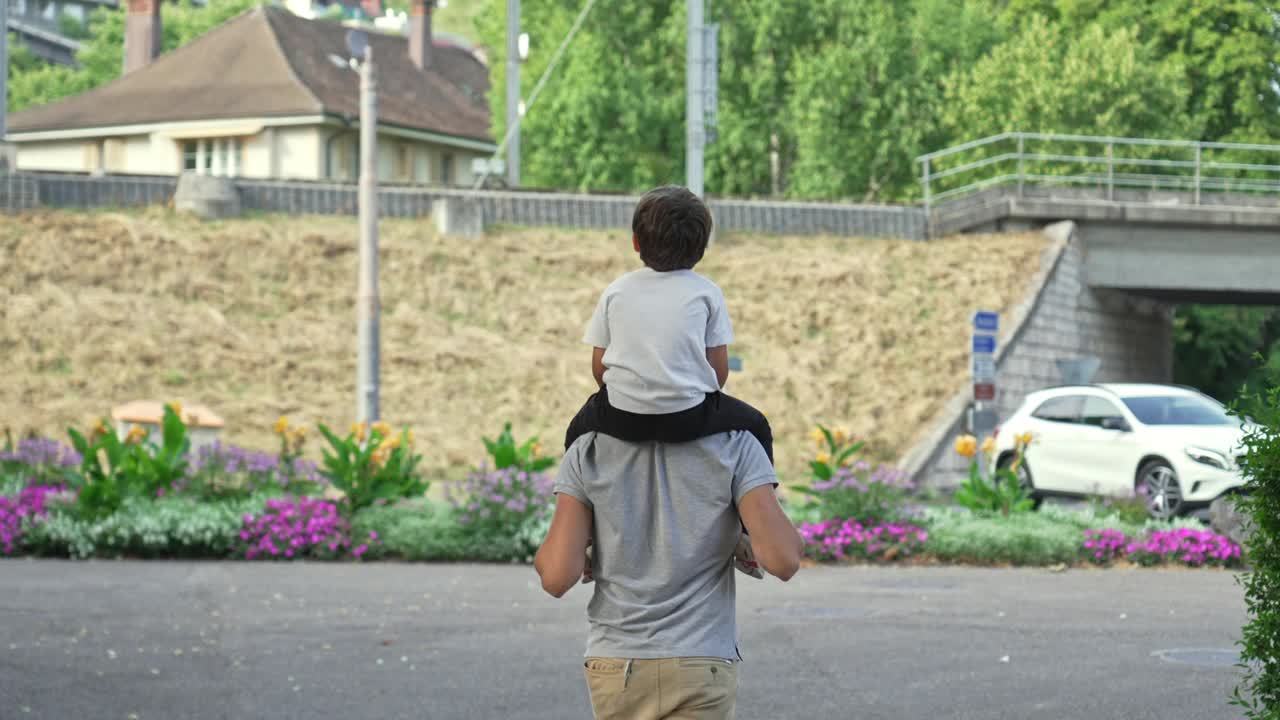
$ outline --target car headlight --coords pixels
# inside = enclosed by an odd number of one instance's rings
[[[1224,470],[1230,469],[1230,462],[1225,454],[1215,451],[1203,448],[1191,446],[1186,448],[1185,452],[1189,457],[1197,462],[1213,467]]]

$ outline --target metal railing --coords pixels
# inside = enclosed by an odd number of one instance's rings
[[[917,157],[925,209],[929,212],[934,204],[999,186],[1016,185],[1020,197],[1028,185],[1088,187],[1097,191],[1098,200],[1117,201],[1117,190],[1184,192],[1194,204],[1201,204],[1204,192],[1280,195],[1280,163],[1280,145],[1275,145],[1012,132],[984,138]],[[1271,162],[1253,162],[1265,158]]]

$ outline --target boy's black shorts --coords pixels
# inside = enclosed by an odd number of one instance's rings
[[[744,402],[720,392],[708,393],[704,402],[690,409],[676,413],[653,415],[632,413],[615,408],[608,403],[607,388],[602,387],[596,394],[592,395],[570,423],[565,437],[565,450],[569,448],[577,438],[588,432],[597,432],[630,442],[647,442],[682,443],[733,430],[747,431],[754,435],[763,447],[771,463],[773,459],[772,433],[768,421],[760,411]]]

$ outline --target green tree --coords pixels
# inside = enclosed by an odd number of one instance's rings
[[[1150,51],[1150,61],[1181,69],[1188,90],[1185,107],[1199,138],[1206,140],[1237,141],[1263,141],[1280,139],[1280,92],[1275,84],[1280,71],[1280,25],[1274,3],[1244,0],[1008,0],[1002,11],[1002,24],[1016,27],[1036,15],[1044,15],[1062,26],[1065,32],[1076,34],[1096,23],[1108,31],[1131,31]]]
[[[1185,137],[1192,126],[1184,110],[1187,94],[1180,67],[1172,62],[1156,63],[1131,30],[1108,31],[1095,24],[1079,32],[1069,32],[1039,16],[1028,23],[1021,34],[1001,45],[970,67],[957,69],[947,81],[944,123],[952,136],[975,138],[1011,131],[1090,134],[1120,136],[1145,135]]]
[[[1224,402],[1230,402],[1238,397],[1243,386],[1250,392],[1260,392],[1280,383],[1280,309],[1272,307],[1255,307],[1191,305],[1178,308],[1175,317],[1174,377],[1176,382],[1192,386]]]
[[[684,55],[685,41],[683,4],[670,0],[622,0],[596,5],[535,105],[522,121],[522,183],[529,186],[587,189],[635,189],[683,179]],[[530,56],[522,69],[521,81],[526,99],[582,7],[578,0],[558,0],[522,4],[522,28],[532,36]],[[505,1],[487,0],[486,9],[476,19],[483,41],[491,51],[490,74],[494,137],[501,138],[505,132]]]
[[[810,52],[796,58],[790,74],[791,86],[787,121],[796,134],[796,156],[786,193],[793,197],[887,201],[913,197],[918,194],[914,157],[947,143],[951,137],[972,136],[966,127],[949,133],[938,123],[943,107],[943,79],[950,68],[972,64],[1001,39],[985,3],[924,0],[908,3],[881,0],[853,5],[835,0],[822,0],[812,9],[815,25],[825,30],[821,42]]]
[[[115,9],[103,7],[95,11],[88,24],[87,37],[77,55],[79,67],[37,64],[21,66],[11,62],[9,67],[8,108],[11,112],[50,102],[97,87],[117,78],[122,74],[122,52],[124,37],[125,4]],[[232,18],[260,4],[260,0],[210,0],[202,7],[185,0],[181,3],[162,3],[162,50],[167,52],[185,44]]]

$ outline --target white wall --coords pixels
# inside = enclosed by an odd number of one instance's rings
[[[95,141],[79,140],[25,142],[18,145],[17,167],[21,170],[79,172],[87,172],[86,161],[86,144]]]
[[[275,149],[278,157],[276,164],[281,179],[299,179],[314,180],[323,178],[323,151],[324,135],[320,126],[292,127],[277,128]]]

